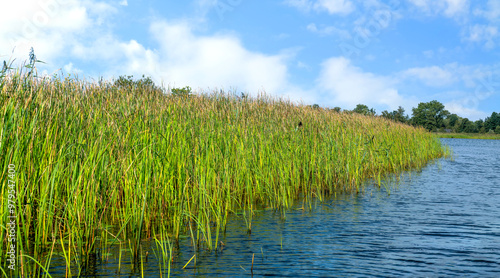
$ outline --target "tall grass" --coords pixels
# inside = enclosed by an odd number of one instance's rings
[[[91,82],[70,78],[35,79],[17,72],[4,77],[0,97],[0,143],[2,200],[6,199],[7,168],[10,163],[17,166],[18,245],[22,253],[35,259],[24,259],[23,273],[29,277],[44,274],[39,265],[49,269],[53,245],[59,246],[68,265],[68,274],[77,275],[71,268],[85,269],[91,260],[99,257],[97,250],[106,250],[106,236],[131,247],[137,262],[142,239],[152,238],[161,245],[161,253],[167,254],[165,242],[174,241],[184,234],[190,235],[196,248],[216,249],[231,212],[244,211],[250,232],[252,211],[257,204],[279,209],[286,209],[300,196],[321,198],[335,192],[360,192],[365,179],[380,180],[381,176],[422,166],[430,160],[447,154],[438,140],[426,131],[379,118],[314,109],[285,100],[261,96],[257,98],[241,98],[218,92],[201,95],[173,95],[147,84],[130,84],[120,85],[110,82]],[[6,229],[4,223],[0,232],[0,250],[6,250]],[[4,220],[8,214],[6,206],[0,206],[0,214]],[[2,255],[0,265],[6,271],[7,262]]]

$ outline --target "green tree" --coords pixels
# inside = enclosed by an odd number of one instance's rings
[[[458,122],[460,117],[456,114],[450,114],[446,119],[445,123],[445,127],[448,129],[450,129],[454,130],[455,128],[456,123]]]
[[[389,112],[386,110],[385,109],[382,113],[382,117],[393,120],[397,122],[401,122],[404,123],[408,122],[409,117],[406,115],[405,114],[405,109],[400,106],[399,106],[398,110],[395,110],[391,112]]]
[[[484,125],[484,121],[481,119],[478,120],[474,122],[475,126],[475,128],[477,131],[477,132],[481,133],[485,133]]]
[[[472,121],[471,121],[467,118],[463,118],[462,120],[461,118],[458,124],[457,132],[462,133],[475,133],[477,132],[476,127]]]
[[[372,116],[376,114],[375,110],[372,107],[371,109],[367,106],[363,104],[358,104],[354,110],[353,111],[353,112],[364,115]]]
[[[419,103],[417,108],[412,108],[413,116],[411,120],[413,124],[422,126],[430,131],[440,129],[438,128],[444,127],[444,118],[450,114],[445,108],[443,104],[435,100],[425,103]]]
[[[129,76],[121,76],[117,79],[114,82],[114,86],[119,87],[130,89],[145,89],[158,90],[163,91],[163,89],[155,84],[153,80],[149,77],[142,76],[142,78],[138,80],[134,80],[133,76],[131,75]]]
[[[175,97],[189,97],[192,95],[192,91],[190,87],[188,86],[187,86],[183,88],[172,88],[171,90],[171,94]]]
[[[496,127],[500,125],[500,116],[498,113],[494,112],[493,112],[491,116],[486,118],[484,124],[485,131],[487,132],[491,130],[495,131]]]

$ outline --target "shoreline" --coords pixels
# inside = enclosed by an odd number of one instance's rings
[[[442,133],[438,132],[436,133],[432,133],[439,138],[445,138],[466,139],[474,139],[493,140],[500,140],[500,134],[489,134],[469,133]]]

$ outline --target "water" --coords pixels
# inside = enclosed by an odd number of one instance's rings
[[[362,194],[333,198],[306,210],[300,209],[301,204],[286,213],[284,218],[280,212],[266,211],[257,213],[252,223],[252,235],[246,233],[245,221],[240,217],[233,217],[228,226],[226,236],[221,239],[225,244],[222,252],[217,254],[205,252],[198,252],[196,268],[192,262],[184,271],[181,267],[195,254],[189,246],[188,239],[183,242],[183,247],[177,253],[171,277],[187,276],[208,277],[240,277],[251,276],[252,255],[254,255],[253,276],[298,277],[500,277],[500,141],[455,139],[442,139],[443,143],[448,145],[454,150],[455,160],[441,160],[428,166],[391,190],[389,195],[386,190],[369,189]],[[97,266],[95,276],[115,277],[116,264],[111,262]],[[151,254],[151,260],[144,270],[146,277],[158,277],[158,264]],[[129,274],[124,266],[123,277],[136,277],[141,273]]]

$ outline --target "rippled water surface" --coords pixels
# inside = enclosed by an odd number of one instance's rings
[[[302,277],[500,277],[500,141],[455,139],[442,139],[454,152],[455,160],[441,160],[428,166],[418,173],[412,173],[411,178],[391,190],[390,195],[385,190],[369,189],[362,194],[333,198],[304,211],[298,206],[286,213],[286,220],[280,212],[267,211],[259,212],[254,216],[251,236],[246,233],[245,221],[241,218],[233,217],[227,228],[227,235],[221,239],[225,245],[222,253],[198,253],[196,269],[192,263],[184,271],[182,267],[194,254],[187,241],[183,244],[172,267],[171,277],[187,276],[208,277],[230,277],[251,276],[252,255],[254,254],[253,276]],[[113,262],[96,266],[96,275],[112,277],[117,269]],[[153,258],[144,270],[146,277],[159,277],[158,265]]]

